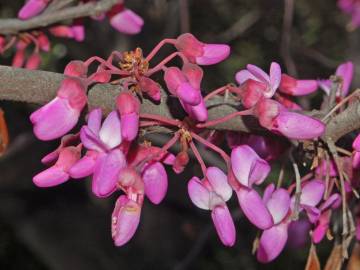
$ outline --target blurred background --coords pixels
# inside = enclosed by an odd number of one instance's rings
[[[126,246],[117,249],[113,244],[110,231],[110,218],[116,196],[103,200],[95,198],[90,192],[89,179],[70,181],[56,188],[41,189],[32,185],[32,177],[45,167],[39,162],[43,156],[57,147],[58,142],[40,142],[34,138],[28,118],[31,112],[36,109],[35,105],[1,102],[0,106],[4,109],[9,127],[11,143],[8,153],[0,158],[0,269],[47,269],[51,270],[74,269],[80,270],[105,269],[204,269],[208,270],[223,269],[304,269],[309,243],[298,249],[288,248],[272,263],[262,266],[251,253],[252,245],[257,233],[254,227],[240,215],[235,195],[229,203],[236,220],[237,242],[233,248],[226,248],[220,242],[212,225],[209,212],[201,210],[192,205],[187,194],[186,183],[190,176],[199,171],[197,165],[189,166],[186,172],[176,176],[169,171],[169,191],[165,199],[158,207],[146,201],[142,212],[141,223],[135,236]],[[83,60],[95,55],[106,58],[112,50],[124,51],[139,46],[147,53],[163,38],[174,38],[183,32],[190,32],[203,41],[211,43],[228,43],[232,49],[231,57],[226,61],[213,67],[205,67],[205,76],[202,86],[205,92],[234,81],[234,73],[249,63],[255,64],[267,70],[272,60],[281,63],[284,71],[303,79],[310,78],[326,78],[333,73],[339,63],[352,59],[356,66],[360,65],[359,42],[359,30],[348,31],[350,18],[339,10],[335,0],[325,1],[304,0],[295,2],[292,24],[284,24],[284,10],[290,1],[274,0],[126,0],[126,5],[144,18],[145,24],[142,32],[135,36],[128,36],[118,33],[105,22],[101,23],[86,19],[86,39],[82,44],[69,40],[52,38],[52,53],[43,54],[42,70],[62,72],[64,67],[70,60],[77,59]],[[0,0],[0,18],[14,18],[24,1],[20,0],[7,1]],[[323,263],[331,251],[331,243],[324,241],[318,250]],[[0,64],[11,64],[11,58],[9,53],[0,58]],[[164,48],[158,59],[170,52],[171,46]],[[355,76],[354,86],[360,80]],[[313,105],[317,106],[315,93]],[[305,235],[304,242],[309,240]]]

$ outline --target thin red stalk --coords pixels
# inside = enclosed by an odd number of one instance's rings
[[[227,84],[226,86],[223,86],[214,90],[208,94],[204,97],[204,101],[206,101],[211,98],[227,90],[228,88]]]
[[[179,52],[174,52],[168,56],[159,63],[157,65],[146,72],[145,76],[150,76],[162,69],[162,67],[172,60],[177,56],[179,56],[182,60],[184,64],[185,62],[186,64],[187,60],[183,54]]]
[[[253,110],[251,109],[242,111],[238,112],[235,112],[227,115],[221,118],[216,119],[209,121],[205,123],[202,123],[195,125],[199,128],[203,128],[213,126],[219,124],[220,124],[229,120],[237,116],[251,115],[253,112]]]
[[[195,133],[191,131],[190,132],[190,133],[192,137],[193,138],[206,146],[216,152],[225,160],[225,161],[227,165],[230,159],[230,158],[225,151],[224,151],[220,148],[208,141],[203,138]]]
[[[139,126],[141,127],[145,127],[157,125],[161,125],[162,124],[158,121],[140,121],[140,122]]]
[[[190,143],[189,143],[192,150],[194,154],[194,155],[199,163],[201,167],[204,177],[206,177],[206,171],[207,169],[205,164],[201,156],[201,155],[193,142],[194,141],[190,141]]]
[[[83,63],[87,66],[91,65],[94,61],[97,61],[102,64],[109,68],[109,69],[113,71],[117,71],[120,70],[120,69],[116,67],[110,63],[109,63],[105,60],[97,56],[92,56],[94,57],[91,57]]]
[[[166,44],[172,44],[174,45],[176,41],[175,39],[165,39],[163,40],[156,45],[153,49],[147,56],[145,59],[146,61],[150,61],[154,56],[161,48],[163,46]]]
[[[140,118],[150,119],[153,120],[158,121],[162,123],[178,127],[180,126],[180,122],[177,120],[172,119],[164,117],[159,115],[147,114],[140,114]]]

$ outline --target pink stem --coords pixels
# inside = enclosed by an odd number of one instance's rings
[[[226,86],[223,86],[211,92],[204,97],[204,101],[206,101],[211,98],[227,90],[228,88],[227,84]]]
[[[162,124],[158,121],[140,121],[140,122],[139,126],[142,127],[146,127],[151,126],[160,125]]]
[[[190,145],[190,146],[195,156],[201,167],[202,172],[204,176],[205,178],[206,176],[206,171],[207,169],[205,164],[201,156],[201,155],[193,142],[191,140]]]
[[[163,46],[166,44],[173,44],[173,46],[176,42],[176,40],[174,39],[165,39],[163,40],[156,45],[153,49],[147,56],[145,59],[145,60],[149,62],[161,48]]]
[[[162,69],[162,67],[172,60],[177,56],[181,57],[181,58],[184,64],[188,62],[187,58],[181,53],[179,52],[175,52],[171,54],[164,59],[158,64],[157,65],[146,72],[145,76],[149,77],[150,76]]]
[[[113,51],[110,55],[106,61],[107,62],[110,64],[112,64],[114,56],[119,57],[117,58],[122,59],[122,53],[117,51]]]
[[[206,146],[219,154],[225,161],[227,163],[229,162],[230,158],[227,154],[227,153],[222,150],[222,149],[211,143],[195,133],[191,131],[190,132],[190,133],[193,138]]]
[[[140,118],[150,119],[153,120],[158,121],[162,123],[178,127],[180,127],[180,122],[177,120],[172,119],[164,117],[159,115],[147,114],[140,114]]]
[[[251,109],[242,111],[238,112],[235,112],[225,116],[224,117],[209,121],[205,123],[201,123],[196,125],[196,127],[200,128],[204,128],[216,125],[227,121],[237,116],[251,115],[253,112],[253,110]]]
[[[110,63],[109,63],[105,60],[97,56],[94,56],[90,58],[83,63],[87,66],[91,65],[94,61],[97,61],[102,64],[109,68],[110,70],[115,71],[119,71],[120,69],[114,66]]]

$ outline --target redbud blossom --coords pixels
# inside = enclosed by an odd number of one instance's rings
[[[81,81],[76,78],[65,78],[61,83],[57,95],[54,99],[31,114],[30,119],[34,126],[34,132],[37,138],[44,140],[50,140],[58,138],[70,131],[77,123],[81,112],[87,102],[86,87]]]
[[[64,148],[60,150],[58,158],[55,164],[49,168],[34,176],[33,180],[34,184],[40,187],[50,187],[55,186],[61,184],[65,182],[70,179],[69,170],[76,162],[80,158],[81,144],[77,147],[71,146]]]
[[[201,181],[198,177],[193,177],[188,183],[188,190],[190,198],[195,205],[200,208],[206,210],[211,210],[212,219],[219,237],[223,244],[227,246],[233,246],[236,238],[236,233],[234,224],[230,213],[226,205],[226,201],[230,199],[232,195],[232,190],[230,186],[227,182],[227,177],[221,170],[216,167],[209,167],[206,172],[206,178]]]
[[[170,67],[165,70],[164,79],[168,89],[170,93],[178,97],[182,101],[192,106],[198,105],[201,101],[201,94],[200,89],[194,88],[184,74],[179,68],[175,67]]]
[[[121,195],[116,202],[112,215],[111,225],[111,229],[112,237],[116,246],[121,246],[125,244],[132,238],[135,233],[140,221],[141,207],[138,203],[128,198],[124,195]]]
[[[175,44],[176,48],[188,58],[190,62],[195,63],[201,65],[209,65],[216,64],[222,61],[228,57],[230,53],[230,47],[225,44],[210,44],[204,43],[196,39],[193,35],[189,33],[181,34],[177,39]]]
[[[18,14],[18,17],[21,19],[25,20],[35,16],[42,12],[47,6],[48,4],[51,0],[28,0],[20,10]]]
[[[139,101],[132,93],[128,92],[121,92],[118,96],[116,102],[116,107],[120,114],[121,122],[121,134],[124,139],[130,141],[134,140],[138,134],[139,122],[140,105]]]
[[[281,77],[281,81],[279,87],[279,91],[286,94],[293,96],[299,96],[306,95],[312,93],[317,90],[318,86],[318,84],[316,80],[298,80],[286,74],[282,74]]]
[[[132,35],[133,34],[138,34],[141,30],[143,26],[144,22],[142,18],[131,10],[127,9],[124,9],[124,10],[110,17],[110,25],[118,31],[123,33]]]

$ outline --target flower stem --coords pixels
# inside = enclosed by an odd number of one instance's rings
[[[240,116],[248,115],[252,115],[253,111],[252,109],[248,109],[243,111],[237,112],[232,113],[225,116],[224,117],[212,120],[205,123],[201,123],[196,125],[196,127],[200,128],[204,128],[212,126],[223,123],[235,117]]]
[[[149,53],[145,59],[146,61],[150,61],[161,48],[163,46],[166,44],[172,44],[174,45],[176,41],[175,39],[165,39],[163,40],[156,45],[150,53]]]

